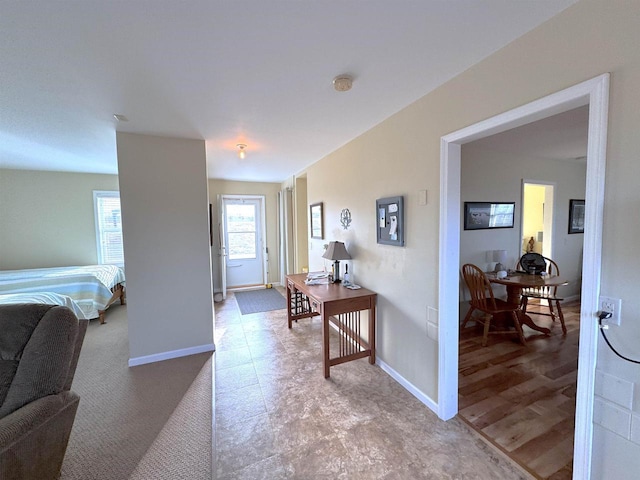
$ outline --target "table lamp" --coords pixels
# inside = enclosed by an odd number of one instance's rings
[[[495,266],[495,270],[496,272],[501,271],[506,271],[506,268],[503,263],[506,262],[507,255],[507,251],[505,250],[494,250],[493,253],[493,261],[497,262]]]
[[[334,261],[334,283],[340,282],[339,263],[340,260],[344,260],[351,259],[351,257],[346,250],[344,243],[336,241],[331,241],[322,257]]]

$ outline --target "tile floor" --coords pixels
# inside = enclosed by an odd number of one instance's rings
[[[523,479],[530,478],[489,447],[456,418],[445,423],[378,367],[370,365],[366,358],[331,368],[331,379],[323,379],[321,356],[321,324],[319,318],[300,320],[291,331],[287,329],[285,310],[241,316],[232,293],[225,302],[216,304],[216,467],[218,479],[403,479]]]

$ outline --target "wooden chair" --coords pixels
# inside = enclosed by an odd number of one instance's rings
[[[489,280],[481,269],[474,265],[470,264],[465,264],[462,268],[462,273],[466,284],[471,294],[470,307],[469,311],[465,317],[461,328],[465,327],[467,323],[471,318],[474,311],[478,310],[484,313],[484,317],[478,322],[484,325],[483,341],[481,345],[486,346],[489,333],[496,334],[510,334],[517,333],[522,344],[526,344],[522,329],[516,313],[520,307],[519,305],[513,305],[503,300],[495,298]],[[491,321],[495,314],[509,314],[515,327],[515,332],[507,330],[489,332]]]
[[[523,313],[527,313],[528,303],[529,299],[546,300],[549,313],[537,311],[529,312],[529,314],[535,314],[539,315],[550,316],[554,322],[558,318],[561,324],[563,335],[567,334],[565,323],[560,301],[565,300],[557,295],[557,286],[552,287],[531,287],[523,289],[521,295],[521,308]],[[552,259],[542,256],[541,257],[546,264],[546,270],[547,274],[552,275],[559,276],[560,274],[558,266]],[[523,268],[519,261],[517,268],[519,270]],[[544,308],[544,306],[541,302],[540,306]],[[556,311],[553,310],[555,305]]]

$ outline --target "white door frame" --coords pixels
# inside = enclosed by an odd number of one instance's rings
[[[225,216],[224,208],[223,197],[220,193],[217,197],[218,223],[219,247],[219,268],[221,279],[221,287],[222,299],[226,301],[227,295],[226,265],[227,250],[226,241],[225,223],[224,214]]]
[[[443,421],[451,418],[458,413],[458,371],[460,256],[460,199],[461,145],[584,105],[589,104],[589,116],[585,208],[585,227],[581,302],[578,379],[577,383],[573,475],[573,479],[589,479],[591,470],[595,371],[597,351],[597,313],[600,288],[602,236],[609,86],[609,73],[597,77],[452,133],[441,138],[440,210],[439,241],[439,325],[438,415]]]
[[[260,246],[262,251],[263,261],[262,269],[263,273],[263,283],[265,286],[268,282],[268,255],[266,231],[266,199],[265,195],[254,195],[246,194],[248,195],[236,194],[221,194],[221,209],[222,213],[221,220],[222,224],[225,220],[224,215],[225,215],[224,208],[224,199],[243,199],[260,200],[261,230],[261,238],[262,242]],[[226,261],[227,252],[225,250],[225,257],[221,260]],[[226,287],[226,277],[223,281]]]

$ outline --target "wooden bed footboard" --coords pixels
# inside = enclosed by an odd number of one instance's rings
[[[105,324],[105,313],[109,306],[114,303],[118,299],[120,299],[120,304],[125,306],[126,302],[126,289],[122,283],[118,283],[118,284],[114,286],[111,290],[113,294],[106,306],[104,310],[98,310],[100,324]]]

